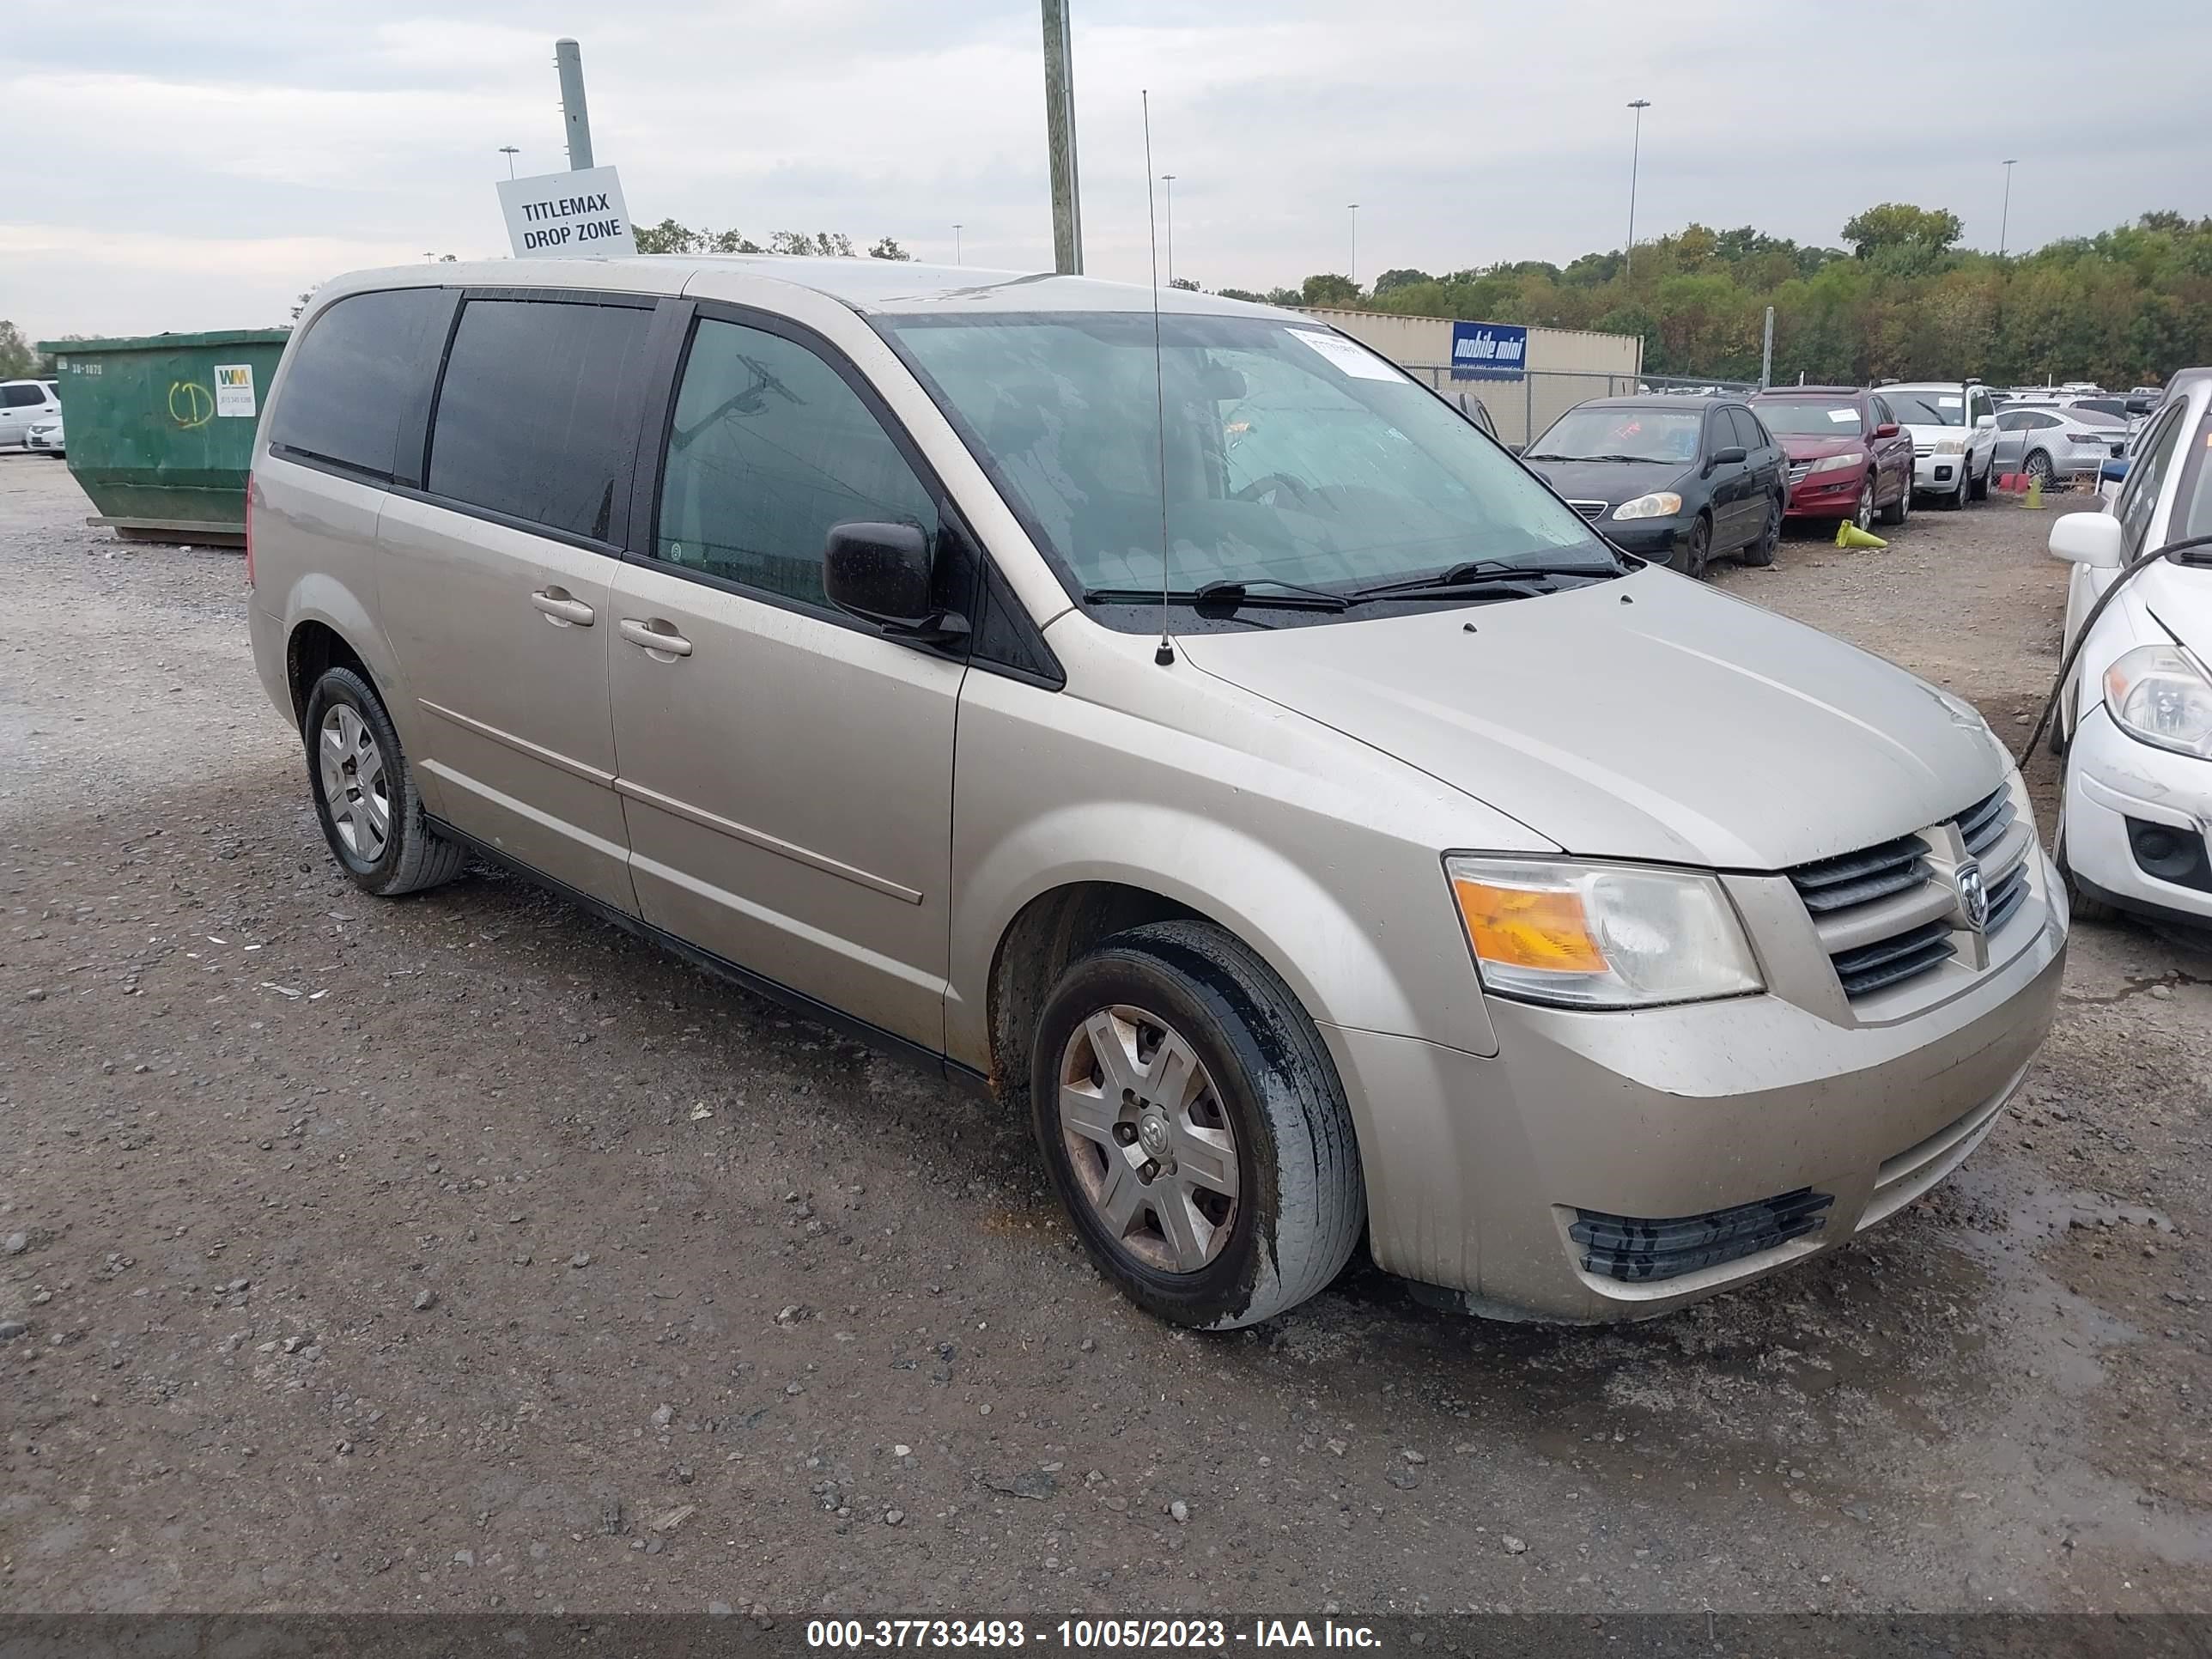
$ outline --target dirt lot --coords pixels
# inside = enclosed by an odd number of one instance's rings
[[[1961,1177],[1851,1249],[1742,1293],[1636,1328],[1557,1333],[1439,1316],[1369,1268],[1276,1325],[1227,1340],[1178,1335],[1130,1310],[1090,1272],[1048,1199],[1022,1127],[693,972],[511,880],[481,876],[400,903],[370,902],[339,878],[312,819],[296,742],[263,701],[246,656],[238,556],[108,541],[59,465],[0,457],[0,1310],[1,1330],[0,1605],[18,1609],[1085,1610],[2212,1608],[2212,1305],[2191,1252],[2212,1228],[2212,961],[2130,926],[2077,932],[2058,1030],[2009,1115]],[[1792,538],[1772,571],[1723,571],[1720,586],[1856,639],[1972,697],[2009,738],[2052,672],[2062,575],[2039,552],[2048,518],[1996,501],[1961,515],[1922,514],[1881,555]]]

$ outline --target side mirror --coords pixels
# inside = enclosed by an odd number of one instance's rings
[[[1996,418],[1994,414],[1983,414],[1975,417],[1974,425],[1976,428],[1984,428],[1994,426]]]
[[[1887,422],[1878,424],[1875,429],[1874,435],[1876,439],[1887,439],[1897,436],[1900,429],[1899,424],[1893,422]]]
[[[2053,522],[2049,537],[2049,550],[2054,558],[2100,569],[2116,569],[2122,564],[2123,530],[2118,520],[2106,514],[2081,511],[2065,514]]]
[[[1707,463],[1707,471],[1715,466],[1746,462],[1748,458],[1748,451],[1741,446],[1732,445],[1715,450]]]
[[[858,522],[832,526],[826,536],[823,580],[827,598],[838,608],[897,635],[939,642],[969,631],[965,620],[935,605],[933,597],[933,562],[927,536],[920,527],[908,524]]]

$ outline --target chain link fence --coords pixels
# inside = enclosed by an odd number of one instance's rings
[[[1689,395],[1726,392],[1744,395],[1758,389],[1753,382],[1595,371],[1528,369],[1518,381],[1452,380],[1449,365],[1405,364],[1400,366],[1465,410],[1479,401],[1490,417],[1501,442],[1526,445],[1568,410],[1592,398],[1645,392]]]

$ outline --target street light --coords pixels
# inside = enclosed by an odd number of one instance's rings
[[[2003,160],[2004,182],[2003,209],[2001,217],[2000,258],[2003,258],[2006,252],[2008,222],[2009,191],[2013,168],[2016,164],[2018,157]]]
[[[499,153],[507,157],[511,180],[515,177],[515,166],[514,158],[519,153],[518,148],[511,145],[499,146]]]
[[[956,266],[963,264],[961,247],[961,234],[963,227],[962,222],[957,221],[952,227],[955,232]]]
[[[1643,111],[1650,106],[1650,100],[1640,99],[1628,102],[1626,106],[1636,112],[1632,156],[1632,174],[1627,244],[1625,262],[1625,274],[1632,273],[1634,228],[1638,175],[1640,161],[1640,124]]]
[[[1164,193],[1164,204],[1166,239],[1166,264],[1169,287],[1174,285],[1173,239],[1172,226],[1172,185],[1176,175],[1167,174],[1160,176],[1166,189]]]
[[[1356,289],[1356,215],[1359,204],[1354,203],[1346,205],[1350,217],[1349,266],[1347,275]]]

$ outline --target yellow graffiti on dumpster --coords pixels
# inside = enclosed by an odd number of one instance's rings
[[[214,416],[214,399],[206,388],[196,383],[180,381],[173,383],[168,392],[168,409],[172,417],[179,427],[189,429],[206,424]]]

